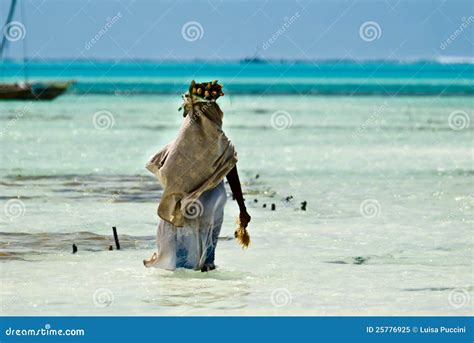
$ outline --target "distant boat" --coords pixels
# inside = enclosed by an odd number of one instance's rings
[[[259,57],[259,48],[257,47],[253,56],[244,58],[240,60],[240,63],[244,63],[247,64],[251,63],[262,64],[268,63],[267,60],[263,59],[264,58]]]
[[[71,85],[75,83],[74,81],[66,81],[62,82],[43,82],[21,83],[0,83],[0,100],[52,100],[65,92]]]
[[[240,60],[241,63],[246,63],[244,64],[251,63],[259,63],[261,64],[268,63],[267,61],[261,58],[254,56],[256,57],[248,57]]]
[[[50,100],[54,99],[65,92],[76,81],[51,81],[47,82],[35,81],[27,81],[26,68],[27,64],[24,57],[23,55],[25,68],[24,82],[12,83],[0,83],[0,100]],[[3,55],[9,41],[7,38],[7,34],[6,30],[3,30],[3,36],[0,43],[0,60],[3,60]],[[4,28],[11,22],[16,9],[17,0],[12,0]]]

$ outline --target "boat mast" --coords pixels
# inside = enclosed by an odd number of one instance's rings
[[[4,27],[9,24],[12,20],[15,10],[17,0],[12,0],[6,21]],[[2,37],[0,44],[0,60],[3,59],[3,55],[8,41],[6,37],[6,34],[3,34]]]
[[[23,41],[22,39],[23,59],[23,69],[25,82],[29,81],[28,80],[28,76],[27,69],[28,65],[27,52],[26,39],[24,39]],[[24,3],[26,2],[22,2],[20,6],[20,11],[21,19],[25,24],[26,22],[26,12],[24,9]],[[15,0],[14,0],[15,2],[17,1]]]
[[[28,80],[27,69],[26,44],[24,40],[22,43],[23,57],[23,71],[25,83]],[[17,0],[12,0],[11,3],[7,18],[4,27],[6,27],[12,20],[15,13],[16,6],[17,2]],[[4,53],[8,44],[7,34],[5,33],[4,33],[1,40],[0,45],[0,60],[3,60]],[[23,21],[25,21],[23,17],[23,10],[22,12],[20,8],[20,13]],[[2,67],[2,71],[4,70]]]

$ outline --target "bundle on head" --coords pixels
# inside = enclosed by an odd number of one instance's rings
[[[236,222],[238,226],[234,234],[235,237],[238,241],[242,248],[247,248],[250,244],[250,237],[248,232],[246,228],[240,223],[240,219],[237,219]]]
[[[211,82],[197,83],[193,80],[189,88],[189,94],[197,96],[203,98],[207,100],[215,100],[224,95],[222,91],[223,86],[219,84],[217,79]]]

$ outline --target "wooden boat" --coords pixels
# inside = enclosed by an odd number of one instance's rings
[[[75,83],[74,81],[43,82],[39,81],[27,81],[27,62],[23,56],[25,68],[24,69],[25,74],[24,76],[25,82],[17,83],[0,83],[0,100],[50,100],[54,99],[65,92],[71,85]],[[0,41],[0,60],[3,60],[3,55],[7,47],[9,41],[6,34],[4,33]],[[17,0],[12,0],[4,28],[12,21],[17,3]]]
[[[0,99],[19,99],[29,97],[30,93],[30,89],[28,87],[17,84],[0,84]]]
[[[22,83],[0,83],[0,100],[52,100],[65,92],[75,81],[66,81],[64,82],[50,82],[48,83],[44,82]]]
[[[57,97],[65,92],[71,85],[75,83],[75,81],[64,81],[66,82],[61,82],[39,83],[39,82],[31,84],[31,88],[34,99],[39,100],[51,100]]]

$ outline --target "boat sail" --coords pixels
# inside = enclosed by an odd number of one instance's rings
[[[0,82],[0,100],[52,100],[65,92],[75,81],[45,82],[36,81],[28,82],[26,72],[27,64],[25,60],[26,57],[24,53],[23,59],[25,73],[24,78],[24,82],[10,83],[4,83]],[[3,32],[0,43],[0,61],[2,61],[9,41],[6,30],[5,29],[1,31]],[[17,0],[11,0],[10,7],[4,28],[10,23],[11,23],[14,15],[17,3]]]

